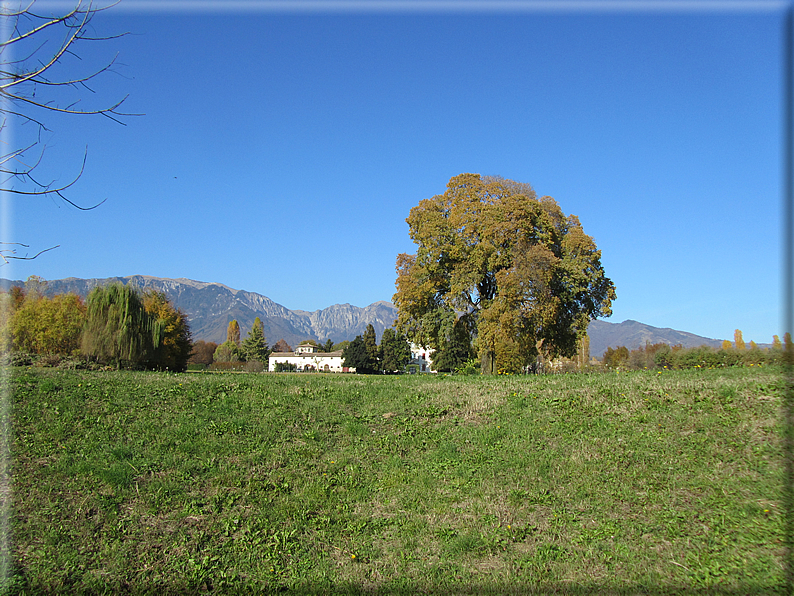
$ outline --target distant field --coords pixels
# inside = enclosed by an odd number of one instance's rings
[[[782,593],[783,520],[780,410],[783,386],[780,369],[737,368],[731,369],[516,377],[377,376],[290,374],[187,374],[66,372],[46,369],[13,369],[10,381],[13,392],[13,575],[5,586],[9,594],[182,594],[186,593],[389,594],[672,594],[704,589],[734,595]]]

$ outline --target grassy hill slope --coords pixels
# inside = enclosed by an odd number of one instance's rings
[[[167,594],[204,593],[374,594],[687,593],[704,588],[731,594],[776,593],[782,584],[783,530],[780,408],[782,388],[779,369],[739,369],[516,377],[384,376],[263,374],[173,375],[129,372],[96,373],[17,368],[6,382],[13,388],[13,565],[9,593]]]

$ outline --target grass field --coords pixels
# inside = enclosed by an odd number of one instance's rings
[[[184,374],[75,372],[33,368],[11,371],[13,442],[12,576],[5,583],[6,594],[101,594],[266,593],[309,594],[682,594],[700,590],[739,595],[783,593],[782,429],[781,412],[783,385],[780,369],[771,368],[497,377],[319,375],[315,374]]]

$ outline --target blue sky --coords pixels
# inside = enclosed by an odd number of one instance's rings
[[[119,39],[85,44],[75,70],[101,66],[118,52],[118,65],[96,81],[84,104],[99,105],[129,95],[124,110],[145,115],[124,118],[125,127],[100,117],[50,118],[40,176],[65,181],[78,172],[87,146],[86,170],[67,196],[83,206],[107,201],[86,213],[49,198],[5,199],[6,238],[30,245],[30,253],[59,243],[60,247],[31,261],[17,261],[0,268],[0,277],[88,278],[139,274],[217,282],[266,295],[286,307],[311,311],[347,301],[360,307],[393,297],[396,254],[415,251],[404,218],[420,200],[443,192],[450,177],[467,171],[531,183],[538,194],[554,196],[566,214],[576,214],[602,251],[602,262],[617,291],[611,323],[630,319],[723,340],[741,328],[747,341],[768,342],[782,331],[782,141],[781,32],[784,3],[656,3],[652,11],[634,2],[621,9],[614,3],[499,3],[496,11],[483,4],[404,2],[392,10],[387,3],[299,3],[214,3],[148,3],[124,0],[93,21],[98,34],[131,33]],[[28,129],[7,135],[7,142],[24,138]]]

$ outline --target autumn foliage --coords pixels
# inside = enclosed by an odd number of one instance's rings
[[[566,216],[552,197],[537,197],[531,186],[514,181],[463,173],[451,179],[444,194],[420,201],[407,218],[410,237],[417,245],[417,253],[398,255],[396,290],[393,300],[398,309],[397,328],[415,342],[438,350],[464,332],[480,356],[483,372],[518,371],[539,359],[574,355],[591,319],[611,315],[611,303],[616,297],[614,286],[604,273],[598,248],[574,215]]]
[[[92,363],[176,371],[184,370],[192,349],[189,325],[186,316],[172,305],[163,293],[152,291],[143,292],[133,287],[116,284],[95,288],[86,301],[74,294],[46,295],[46,281],[32,276],[24,289],[16,287],[0,296],[2,342],[0,346],[2,353],[13,358],[55,364],[66,362],[73,365],[81,359],[84,365]]]

